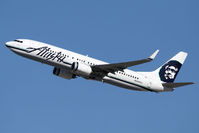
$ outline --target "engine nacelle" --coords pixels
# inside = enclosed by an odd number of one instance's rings
[[[76,78],[76,75],[71,72],[68,70],[54,67],[53,72],[54,75],[64,78],[69,80],[70,79]]]
[[[87,77],[92,73],[92,68],[89,66],[85,64],[77,62],[73,62],[72,66],[71,67],[72,71],[80,76]]]

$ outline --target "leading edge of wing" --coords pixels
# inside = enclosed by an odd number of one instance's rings
[[[108,72],[112,72],[125,69],[128,67],[129,67],[145,63],[152,61],[156,56],[158,54],[159,50],[156,50],[151,56],[145,59],[138,60],[134,61],[124,62],[119,63],[107,64],[98,65],[92,66],[93,69],[99,71],[99,70]]]

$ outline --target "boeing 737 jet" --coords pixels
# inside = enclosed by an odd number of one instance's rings
[[[142,91],[158,92],[173,91],[177,87],[193,84],[193,82],[183,82],[173,83],[179,71],[187,56],[187,53],[183,52],[180,52],[164,64],[155,70],[150,72],[137,72],[127,69],[129,67],[149,62],[153,60],[160,50],[156,50],[150,57],[143,59],[134,61],[115,63],[110,64],[106,62],[102,61],[86,56],[67,50],[60,48],[56,47],[52,45],[36,41],[25,39],[18,39],[16,40],[7,42],[6,45],[12,51],[19,55],[36,61],[50,65],[54,67],[53,72],[54,75],[67,79],[73,79],[77,77],[82,77],[86,79],[92,80],[96,80],[102,82],[108,83],[113,85],[128,89]]]

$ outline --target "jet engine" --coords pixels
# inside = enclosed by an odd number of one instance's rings
[[[69,80],[77,77],[76,76],[76,75],[71,72],[68,70],[55,67],[54,66],[53,73],[55,75]]]
[[[92,68],[88,65],[81,63],[77,62],[73,62],[72,66],[71,67],[72,71],[78,75],[84,77],[89,77],[89,76],[92,72]]]

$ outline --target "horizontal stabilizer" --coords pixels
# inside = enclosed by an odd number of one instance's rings
[[[194,82],[182,82],[178,83],[162,83],[163,86],[167,88],[175,88],[184,86],[194,84]]]

